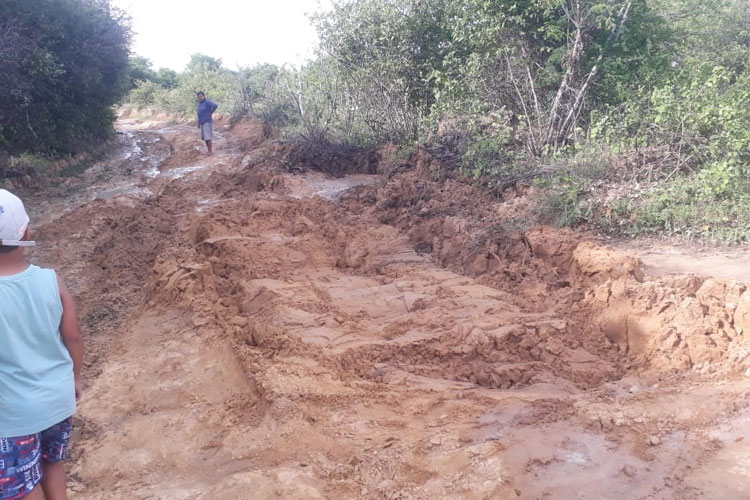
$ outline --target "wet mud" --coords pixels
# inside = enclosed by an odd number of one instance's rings
[[[86,392],[77,415],[70,496],[84,499],[137,498],[477,498],[742,498],[750,488],[749,441],[750,391],[750,293],[743,282],[690,274],[648,274],[636,249],[615,251],[587,235],[546,227],[524,227],[512,219],[528,192],[497,200],[456,179],[444,178],[437,163],[423,152],[397,168],[385,151],[331,166],[330,172],[367,172],[340,177],[288,165],[301,158],[256,122],[218,129],[215,156],[205,156],[192,128],[180,125],[145,127],[127,119],[121,123],[121,147],[112,157],[80,177],[30,198],[39,246],[33,260],[59,269],[77,296],[90,347]]]

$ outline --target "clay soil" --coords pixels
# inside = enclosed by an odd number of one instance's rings
[[[663,267],[654,274],[639,260],[639,249],[615,250],[588,236],[546,227],[517,228],[531,192],[522,188],[500,201],[445,175],[438,163],[422,152],[405,161],[386,148],[374,155],[308,157],[251,121],[219,129],[214,157],[204,156],[195,128],[121,121],[117,151],[82,175],[26,196],[39,245],[31,259],[58,269],[76,295],[89,349],[85,392],[76,417],[70,485],[72,499],[330,498],[405,499],[636,499],[747,498],[750,484],[750,296],[745,284],[709,272],[679,274]],[[342,175],[334,178],[307,167],[312,166]]]

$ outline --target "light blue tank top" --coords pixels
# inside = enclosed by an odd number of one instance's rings
[[[61,338],[60,327],[63,310],[56,275],[53,270],[31,266],[24,271],[15,275],[0,278],[0,437],[15,437],[38,433],[71,416],[76,409],[73,367],[73,362]]]

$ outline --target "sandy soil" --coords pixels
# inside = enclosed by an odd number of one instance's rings
[[[745,249],[687,248],[663,244],[657,244],[644,249],[642,244],[637,247],[639,256],[644,264],[644,271],[648,274],[658,276],[676,273],[687,273],[732,280],[750,283],[750,254]]]
[[[87,390],[76,418],[70,488],[72,499],[300,498],[468,499],[745,498],[750,488],[750,329],[750,293],[742,282],[729,280],[726,273],[676,274],[666,258],[661,272],[647,273],[637,251],[612,250],[583,235],[542,227],[519,231],[506,222],[525,195],[498,202],[453,179],[437,182],[440,166],[424,154],[415,155],[409,168],[399,168],[387,151],[333,171],[377,171],[381,174],[332,178],[318,172],[289,173],[294,153],[259,124],[244,123],[217,131],[216,156],[204,156],[193,128],[123,121],[117,151],[84,175],[25,198],[33,211],[37,263],[58,268],[76,295],[88,339]]]

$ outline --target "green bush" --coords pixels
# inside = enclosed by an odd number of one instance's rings
[[[693,239],[697,238],[734,243],[750,242],[750,181],[743,180],[734,185],[721,199],[707,199],[701,195],[704,190],[703,182],[697,178],[687,178],[656,189],[645,197],[644,201],[633,209],[632,224],[637,231],[671,234]]]
[[[219,104],[218,113],[234,118],[245,116],[261,118],[275,125],[284,125],[295,119],[297,113],[293,100],[282,83],[288,80],[292,72],[273,65],[264,64],[232,71],[223,67],[221,60],[200,54],[194,54],[186,68],[182,73],[172,75],[168,70],[161,69],[157,72],[144,71],[148,78],[135,81],[126,104],[137,109],[151,108],[179,115],[186,119],[194,119],[196,111],[196,92],[203,91],[212,100]]]
[[[157,95],[163,94],[166,90],[159,84],[149,80],[140,80],[135,82],[135,86],[131,91],[129,97],[129,103],[138,109],[153,107],[156,103],[157,99]]]
[[[0,32],[3,48],[0,52],[0,86],[5,96],[0,105],[0,147],[12,153],[25,151],[69,153],[78,151],[111,132],[114,119],[112,105],[118,102],[127,90],[127,75],[130,32],[121,15],[104,0],[4,0],[0,5]]]
[[[508,135],[499,135],[479,134],[472,137],[468,146],[462,157],[461,171],[466,175],[471,176],[476,180],[485,177],[495,178],[499,180],[512,176],[518,165],[513,149],[508,147]]]

